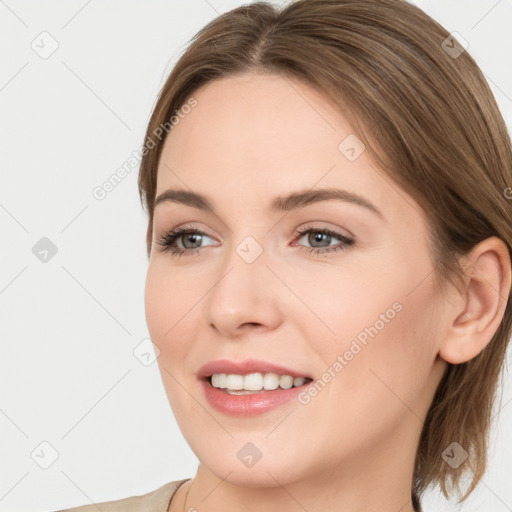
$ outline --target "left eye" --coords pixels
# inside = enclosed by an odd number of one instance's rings
[[[314,247],[310,248],[306,247],[301,247],[301,250],[309,250],[310,253],[325,253],[345,250],[347,247],[351,246],[355,243],[354,239],[348,237],[342,234],[332,230],[313,227],[307,227],[302,230],[297,232],[296,235],[302,238],[307,236],[307,241],[312,244],[321,243],[326,241],[328,245],[321,247]],[[331,247],[329,245],[333,238],[337,238],[342,243]]]
[[[193,245],[201,242],[204,237],[211,238],[203,232],[193,228],[176,228],[163,235],[156,243],[161,246],[161,252],[171,252],[172,255],[179,255],[195,253],[204,247],[187,247],[185,243],[189,242]],[[332,230],[309,227],[295,233],[296,237],[304,238],[307,234],[307,242],[313,244],[327,242],[327,246],[313,247],[301,247],[301,250],[307,250],[310,252],[323,253],[343,250],[356,242],[353,239]],[[330,243],[334,237],[342,242],[335,247],[330,247]],[[176,247],[176,241],[182,240],[182,247]]]

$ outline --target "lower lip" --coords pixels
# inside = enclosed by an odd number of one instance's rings
[[[230,415],[239,416],[253,416],[267,412],[296,398],[307,386],[310,382],[301,386],[284,389],[269,390],[259,393],[240,395],[232,395],[212,386],[208,380],[202,379],[201,381],[206,398],[213,408],[220,412]]]

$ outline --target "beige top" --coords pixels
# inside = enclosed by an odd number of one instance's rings
[[[98,512],[99,508],[103,512],[167,512],[172,498],[179,487],[191,478],[172,481],[149,493],[143,495],[135,496],[113,501],[84,505],[77,507],[55,511],[58,512]]]

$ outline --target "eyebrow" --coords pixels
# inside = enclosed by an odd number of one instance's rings
[[[322,189],[310,190],[296,192],[289,195],[276,197],[272,202],[270,207],[271,211],[280,212],[287,212],[305,207],[311,204],[322,201],[335,200],[351,203],[367,209],[383,220],[386,220],[381,211],[371,202],[367,199],[355,193],[343,189],[335,188],[326,188]],[[186,190],[178,189],[170,189],[165,191],[156,198],[154,208],[160,204],[168,202],[178,203],[199,209],[217,215],[212,203],[207,197],[198,193]]]

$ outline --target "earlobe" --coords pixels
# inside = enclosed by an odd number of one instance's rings
[[[447,323],[444,338],[440,344],[439,355],[446,361],[453,364],[459,364],[470,360],[477,356],[490,342],[502,321],[511,289],[511,264],[510,255],[507,247],[503,241],[497,237],[490,237],[479,243],[467,256],[466,270],[464,278],[465,287],[463,294],[459,294],[454,304],[450,306],[452,313],[446,316]]]

